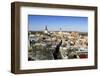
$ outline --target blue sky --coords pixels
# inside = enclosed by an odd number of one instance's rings
[[[43,15],[28,15],[28,27],[29,31],[43,31],[45,28],[46,25],[49,31],[59,31],[61,27],[62,31],[72,31],[87,32],[88,30],[88,17],[83,17],[69,16],[57,16]]]

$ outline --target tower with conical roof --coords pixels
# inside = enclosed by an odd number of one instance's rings
[[[48,26],[45,26],[45,30],[48,30],[47,27]]]
[[[62,29],[60,27],[59,34],[62,34]]]
[[[48,33],[48,29],[46,24],[45,28],[44,33]]]
[[[61,26],[60,28],[60,32],[62,32]]]

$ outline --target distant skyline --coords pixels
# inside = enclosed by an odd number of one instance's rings
[[[46,25],[49,31],[59,31],[61,27],[62,31],[75,31],[84,32],[88,32],[88,17],[81,17],[77,16],[79,17],[73,16],[58,16],[44,15],[28,15],[28,30],[31,31],[43,31],[45,28]]]

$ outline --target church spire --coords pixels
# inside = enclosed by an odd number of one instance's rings
[[[47,24],[45,27],[45,30],[49,30],[47,28]]]
[[[48,33],[48,29],[46,25],[45,28],[44,33]]]
[[[62,30],[60,26],[60,32]]]

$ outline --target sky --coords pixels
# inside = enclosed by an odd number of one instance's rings
[[[57,16],[43,15],[28,15],[28,30],[31,31],[43,31],[45,28],[46,25],[49,31],[59,31],[61,27],[62,31],[75,31],[84,32],[88,32],[88,17],[81,17],[77,16],[79,17],[75,16]]]

